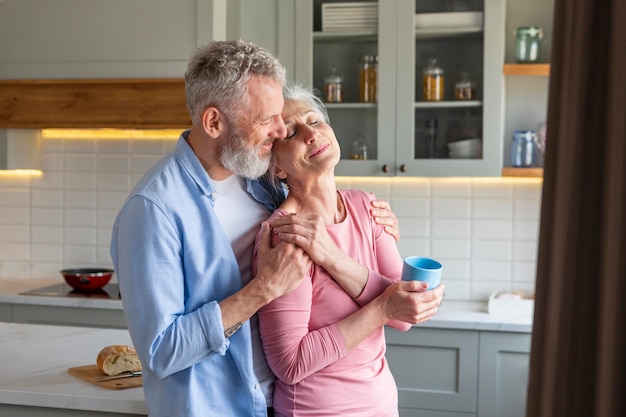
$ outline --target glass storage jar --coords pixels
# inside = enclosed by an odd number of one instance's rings
[[[463,71],[460,78],[455,85],[455,100],[476,100],[476,94],[475,83],[469,78],[469,74]]]
[[[328,74],[325,78],[324,91],[324,97],[326,102],[333,103],[339,103],[343,102],[343,97],[344,93],[343,88],[343,77],[339,72],[336,66],[331,66]]]
[[[516,43],[515,54],[516,62],[521,63],[533,63],[538,62],[539,59],[541,40],[543,36],[543,32],[541,28],[537,26],[525,26],[517,28],[516,37]]]
[[[428,101],[442,101],[444,98],[444,78],[443,69],[437,65],[436,58],[428,59],[428,64],[423,71],[423,80],[422,84],[423,90],[423,100]]]
[[[511,167],[532,167],[535,160],[535,151],[536,133],[531,130],[516,130],[513,134],[513,139],[511,147]]]
[[[360,90],[360,101],[372,103],[377,101],[377,67],[378,57],[373,55],[365,55],[360,57],[359,68]]]

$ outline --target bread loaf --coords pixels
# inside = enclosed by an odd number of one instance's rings
[[[102,374],[109,375],[117,375],[126,372],[137,372],[142,370],[142,366],[140,361],[134,348],[124,345],[113,345],[103,348],[98,354],[96,363],[98,369]]]

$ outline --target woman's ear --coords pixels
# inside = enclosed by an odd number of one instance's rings
[[[272,168],[274,175],[278,178],[282,180],[285,180],[287,176],[287,172],[283,170],[274,163]]]
[[[207,107],[202,114],[202,122],[204,131],[211,137],[217,138],[223,133],[225,128],[225,124],[221,112],[217,108],[213,107]]]

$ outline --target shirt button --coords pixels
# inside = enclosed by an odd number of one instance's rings
[[[258,383],[254,385],[254,389],[259,389],[259,384]]]
[[[211,197],[215,199],[217,194],[214,192],[211,194]]]

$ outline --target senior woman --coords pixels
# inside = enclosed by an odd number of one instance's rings
[[[444,286],[428,292],[418,281],[400,282],[402,263],[394,238],[373,221],[367,210],[374,195],[355,190],[337,191],[334,170],[340,158],[340,148],[322,103],[311,91],[296,85],[284,90],[285,103],[282,115],[287,128],[287,136],[274,142],[272,162],[268,174],[278,186],[285,183],[289,190],[287,199],[272,215],[268,221],[274,232],[272,246],[282,239],[298,244],[306,251],[314,262],[309,275],[296,290],[273,301],[259,311],[260,332],[264,350],[269,364],[276,376],[273,405],[277,416],[398,416],[396,385],[385,358],[384,324],[388,324],[405,331],[413,324],[427,320],[435,313],[442,299]],[[289,217],[296,226],[287,226],[281,220]],[[260,233],[257,237],[257,247],[261,238]]]

